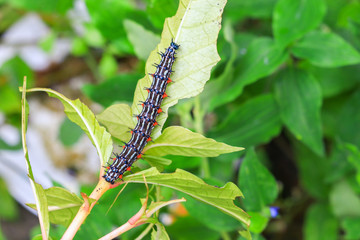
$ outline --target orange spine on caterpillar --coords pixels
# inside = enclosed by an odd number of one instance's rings
[[[142,157],[142,152],[145,146],[151,139],[151,133],[154,127],[158,124],[156,120],[157,116],[162,112],[161,105],[164,98],[168,96],[165,92],[167,86],[171,81],[170,76],[172,72],[172,66],[175,60],[176,51],[180,46],[172,41],[169,47],[165,51],[164,53],[159,53],[161,56],[161,60],[159,64],[155,64],[156,69],[155,73],[149,75],[153,76],[153,81],[150,87],[146,89],[148,93],[147,99],[141,104],[143,108],[141,112],[137,117],[137,123],[134,129],[131,130],[131,139],[123,147],[121,154],[116,154],[113,163],[107,167],[107,173],[103,176],[107,182],[114,183],[117,179],[121,179],[123,175],[126,171],[129,171],[133,163],[138,159]]]

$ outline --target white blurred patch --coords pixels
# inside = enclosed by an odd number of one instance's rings
[[[5,45],[0,45],[0,66],[1,66],[7,61],[11,59],[16,56],[16,51],[13,47]]]
[[[4,33],[2,37],[4,43],[12,45],[37,44],[36,43],[45,37],[50,33],[50,30],[38,15],[34,13],[29,13],[23,17],[15,23]]]
[[[54,40],[54,43],[50,52],[44,51],[39,45],[39,43],[52,33],[50,30],[38,15],[34,13],[29,13],[23,17],[14,24],[3,34],[2,39],[3,44],[0,47],[0,66],[13,57],[18,54],[22,59],[32,70],[39,71],[44,71],[53,63],[61,63],[71,51],[71,39],[67,38],[59,38]]]

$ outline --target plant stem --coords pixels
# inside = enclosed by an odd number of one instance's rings
[[[196,132],[200,133],[200,134],[204,135],[204,127],[203,123],[205,114],[205,112],[201,110],[201,100],[199,96],[198,95],[195,99],[194,114],[194,118],[195,124],[194,122]],[[202,158],[201,169],[201,176],[205,178],[210,178],[211,174],[210,175],[210,170],[208,158],[204,157]]]
[[[96,200],[89,205],[89,200],[88,198],[84,199],[85,201],[81,207],[80,208],[77,214],[68,228],[62,237],[61,240],[68,240],[73,239],[76,233],[86,218],[90,213],[93,207],[101,196],[108,190],[111,188],[111,185],[102,178],[101,177],[97,185],[93,191],[90,195],[89,198],[94,199]]]

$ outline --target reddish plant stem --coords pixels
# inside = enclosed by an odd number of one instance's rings
[[[101,177],[97,185],[93,191],[88,198],[84,198],[85,202],[83,204],[80,208],[77,214],[68,228],[62,237],[61,240],[68,240],[73,239],[76,233],[79,229],[82,224],[90,213],[92,209],[98,200],[105,192],[111,188],[112,188],[111,184],[107,182],[102,178]],[[89,203],[89,198],[93,199],[95,199],[95,201],[90,204]]]

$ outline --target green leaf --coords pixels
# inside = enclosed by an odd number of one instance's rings
[[[308,210],[306,216],[304,228],[304,240],[322,240],[324,239],[329,240],[334,240],[338,239],[338,223],[336,219],[332,214],[328,205],[323,203],[318,203],[312,205]]]
[[[134,10],[133,2],[129,0],[124,0],[120,1],[114,0],[101,1],[93,0],[85,0],[85,2],[93,23],[96,27],[102,34],[106,38],[110,40],[115,40],[119,39],[124,38],[125,34],[125,30],[123,24],[123,20],[130,15]]]
[[[305,34],[311,30],[317,27],[321,22],[325,14],[326,10],[326,5],[324,0],[278,0],[273,16],[273,32],[276,40],[280,47],[284,47],[295,40],[299,39]]]
[[[278,192],[277,184],[275,179],[272,175],[259,161],[256,155],[254,150],[252,148],[247,151],[245,158],[242,162],[239,174],[239,185],[243,192],[245,197],[243,201],[245,208],[250,211],[260,211],[266,206],[271,204],[276,199]]]
[[[0,111],[6,114],[11,114],[20,112],[21,106],[20,102],[20,98],[19,94],[16,90],[12,88],[8,85],[4,85],[0,87]]]
[[[326,200],[330,191],[330,187],[326,178],[328,177],[328,170],[330,167],[330,162],[328,158],[318,156],[312,151],[301,143],[297,142],[295,145],[295,154],[300,173],[300,180],[303,186],[310,195],[314,197],[319,199]]]
[[[345,230],[346,236],[345,234],[345,239],[351,240],[352,239],[360,239],[360,233],[359,229],[360,223],[360,217],[355,217],[357,218],[347,218],[343,219],[341,224],[343,229]]]
[[[70,0],[50,0],[52,1],[36,0],[31,1],[23,0],[7,0],[8,3],[16,7],[23,8],[29,11],[34,11],[50,13],[56,13],[65,14],[67,10],[69,10],[72,6],[74,1]]]
[[[320,113],[322,98],[319,84],[313,77],[306,72],[294,69],[288,69],[281,74],[275,84],[275,92],[277,101],[281,111],[280,115],[284,123],[295,136],[299,140],[301,141],[320,156],[324,156],[324,148],[322,140],[322,131],[321,126]]]
[[[229,1],[228,6],[227,4],[226,10],[227,16],[234,20],[237,20],[245,17],[256,18],[270,18],[272,14],[276,1],[277,0],[244,0],[240,1]]]
[[[100,126],[91,110],[78,99],[74,100],[70,100],[63,95],[53,90],[44,88],[33,88],[26,91],[30,92],[43,91],[49,94],[49,96],[59,99],[63,103],[65,112],[70,120],[80,126],[82,130],[86,133],[96,148],[97,152],[99,156],[101,165],[105,165],[109,158],[113,147],[112,142],[111,135],[107,132],[105,128]]]
[[[48,208],[48,204],[45,195],[44,190],[41,185],[35,182],[33,173],[29,158],[26,139],[26,134],[28,123],[28,117],[29,111],[28,104],[26,100],[26,92],[27,80],[24,76],[23,86],[20,91],[22,91],[21,110],[21,130],[23,150],[29,179],[33,194],[34,194],[40,226],[43,239],[46,240],[49,238],[49,232],[50,226]]]
[[[322,67],[337,67],[349,65],[356,64],[360,63],[360,54],[348,43],[335,33],[328,32],[328,33],[318,31],[314,31],[309,33],[301,40],[295,43],[295,44],[292,48],[292,52],[296,57],[308,60],[311,64]]]
[[[176,219],[175,223],[171,225],[166,228],[170,236],[174,236],[178,237],[175,239],[186,240],[197,240],[201,239],[212,240],[218,240],[222,237],[218,231],[214,231],[206,227],[191,216]]]
[[[332,213],[333,212],[335,216],[340,217],[359,217],[360,215],[360,200],[358,194],[356,194],[348,183],[344,181],[341,181],[334,185],[334,186],[330,194],[330,201],[332,209]]]
[[[209,205],[203,203],[199,203],[199,202],[192,198],[188,198],[183,204],[190,215],[209,228],[221,232],[226,232],[233,231],[239,228],[240,224],[237,220],[228,215],[227,215],[215,208]],[[184,196],[181,193],[180,196]]]
[[[0,197],[1,195],[0,202],[0,218],[6,220],[15,220],[18,214],[18,210],[16,201],[14,199],[10,194],[7,188],[6,184],[4,180],[0,178]],[[1,236],[0,238],[1,240]]]
[[[233,152],[242,150],[244,148],[237,147],[233,147],[223,143],[216,142],[215,140],[205,137],[200,134],[192,132],[185,128],[177,126],[172,126],[165,129],[161,136],[152,143],[150,143],[145,147],[143,152],[147,154],[159,156],[171,155],[194,156],[211,157],[215,157],[220,154]]]
[[[337,24],[340,26],[345,27],[349,27],[352,23],[356,23],[360,24],[360,3],[356,1],[352,2],[350,2],[345,5],[341,10],[340,12],[337,20],[338,20]]]
[[[131,136],[129,129],[135,128],[136,122],[136,118],[131,117],[131,110],[129,106],[125,104],[117,104],[111,106],[104,110],[101,114],[97,115],[97,119],[105,126],[112,136],[117,138],[125,142],[129,140]]]
[[[260,234],[266,227],[269,221],[269,218],[264,216],[259,212],[249,212],[248,210],[248,213],[251,217],[251,224],[249,229],[251,232]]]
[[[76,194],[72,193],[65,189],[58,187],[52,187],[44,190],[44,196],[46,198],[48,205],[48,209],[50,216],[50,221],[55,224],[60,224],[65,226],[69,225],[77,213],[80,207],[83,203],[83,200],[79,198]],[[28,204],[31,208],[36,209],[35,204]]]
[[[248,240],[252,240],[252,237],[250,232],[247,228],[246,230],[240,230],[239,232],[240,238],[237,239],[244,240],[242,239]]]
[[[341,111],[338,113],[336,129],[335,130],[340,139],[345,142],[351,143],[357,146],[360,146],[360,131],[356,131],[353,129],[359,129],[360,125],[360,111],[357,110],[360,108],[360,90],[356,90],[345,103],[342,107]]]
[[[146,60],[149,56],[150,52],[155,48],[157,44],[160,40],[160,37],[152,32],[147,30],[142,26],[134,21],[126,19],[125,21],[124,19],[124,26],[129,40],[133,46],[136,54],[138,58],[142,60]],[[146,41],[143,40],[146,39]]]
[[[318,80],[321,87],[321,91],[323,96],[323,98],[327,98],[334,97],[344,92],[352,89],[359,83],[359,79],[356,77],[360,74],[360,70],[357,65],[353,66],[349,66],[334,68],[324,68],[316,67],[313,65],[307,64],[306,69]]]
[[[352,166],[356,171],[356,179],[359,185],[360,185],[360,151],[357,146],[347,143],[345,144],[344,144],[347,151],[347,159],[352,165]]]
[[[111,54],[107,53],[105,54],[104,54],[100,61],[99,66],[99,71],[103,77],[107,78],[112,77],[116,74],[118,66],[118,65],[115,59]]]
[[[136,81],[143,75],[137,74],[124,74],[122,75],[118,75],[111,78],[101,83],[97,84],[85,84],[82,89],[83,91],[90,99],[99,103],[106,107],[107,107],[116,102],[122,101],[131,102],[133,98],[133,92],[136,86]]]
[[[153,167],[156,167],[161,173],[164,169],[164,167],[170,165],[172,162],[173,161],[169,159],[156,156],[152,156],[147,154],[143,156],[143,159],[147,162]]]
[[[65,118],[63,122],[60,127],[58,139],[59,137],[60,141],[65,145],[63,146],[71,146],[77,142],[80,138],[82,136],[83,132],[77,125],[69,120],[70,119]]]
[[[151,168],[144,171],[124,177],[124,181],[135,182],[144,182],[143,176],[145,176],[147,183],[160,185],[162,186],[166,186],[187,194],[198,200],[217,208],[227,214],[237,219],[247,225],[250,224],[249,216],[241,209],[234,204],[233,201],[236,197],[243,196],[241,192],[236,185],[230,182],[223,187],[219,188],[208,185],[201,179],[196,176],[178,168],[175,173],[159,173],[155,168]]]
[[[153,230],[151,234],[151,239],[154,240],[166,240],[170,239],[163,224],[159,223],[157,223],[156,226],[157,230],[156,231],[153,227]]]
[[[222,123],[218,128],[209,133],[209,136],[215,138],[219,141],[228,143],[229,144],[247,147],[267,142],[272,138],[280,133],[281,129],[281,123],[279,115],[279,111],[274,98],[272,94],[266,94],[252,99],[232,110],[230,114]]]
[[[163,27],[164,23],[166,17],[174,15],[176,11],[178,5],[178,1],[174,0],[150,0],[146,10],[150,19],[154,26],[161,29]]]
[[[162,108],[165,113],[160,115],[157,119],[159,125],[153,131],[152,136],[155,140],[160,134],[161,129],[168,115],[168,108],[176,104],[180,99],[193,97],[197,95],[202,91],[207,80],[209,79],[212,67],[220,60],[216,47],[216,43],[221,24],[221,17],[226,1],[222,0],[218,1],[216,5],[206,1],[197,1],[181,0],[179,6],[177,13],[173,18],[166,19],[160,43],[155,50],[151,52],[150,56],[147,61],[145,70],[146,76],[138,82],[136,89],[131,113],[136,115],[141,112],[142,107],[138,102],[146,100],[147,92],[144,88],[149,87],[152,81],[152,77],[147,73],[153,73],[157,69],[152,64],[159,63],[161,58],[157,53],[168,47],[172,38],[180,46],[173,68],[174,72],[171,77],[175,82],[168,85],[166,92],[170,97],[163,100]]]
[[[288,54],[278,47],[272,39],[266,38],[258,38],[252,42],[246,51],[246,53],[238,64],[239,68],[238,73],[235,77],[233,84],[213,98],[211,102],[211,109],[224,104],[232,101],[236,99],[242,93],[245,86],[255,82],[256,81],[271,74],[282,64],[283,64],[288,57]]]

